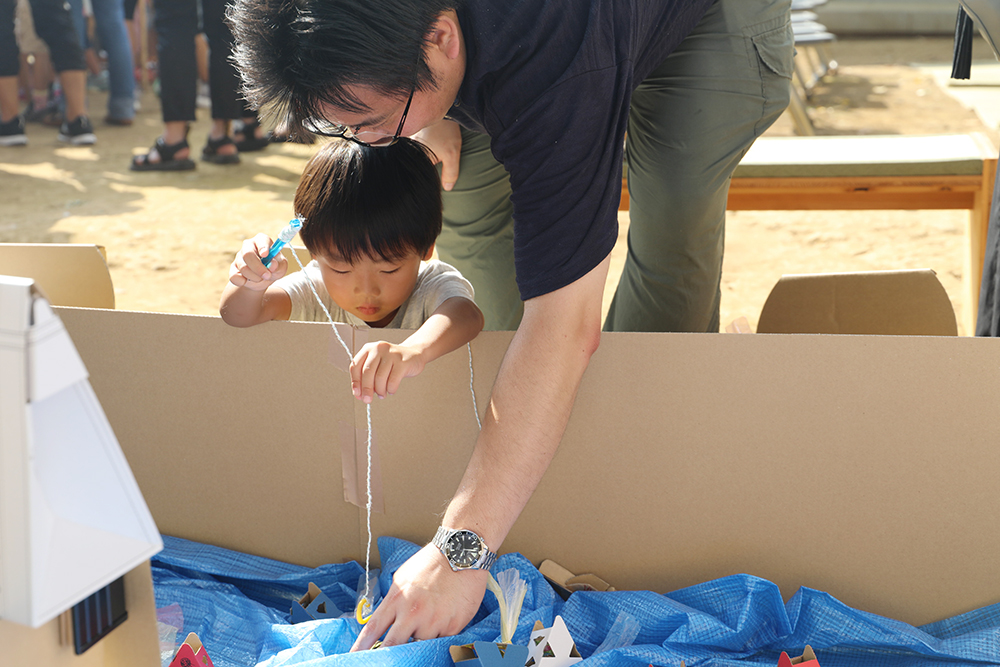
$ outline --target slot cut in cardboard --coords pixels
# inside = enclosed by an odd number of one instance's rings
[[[525,662],[528,656],[528,647],[514,644],[501,644],[490,642],[477,641],[472,644],[450,646],[449,652],[456,667],[525,667]]]
[[[320,619],[338,618],[342,613],[328,596],[314,583],[310,581],[306,595],[293,603],[290,612],[290,621],[294,624]]]

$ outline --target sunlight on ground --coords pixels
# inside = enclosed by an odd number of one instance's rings
[[[58,168],[52,162],[46,162],[28,165],[13,164],[0,162],[0,171],[13,175],[27,176],[36,179],[66,184],[81,192],[86,191],[83,185],[76,177],[75,172]]]

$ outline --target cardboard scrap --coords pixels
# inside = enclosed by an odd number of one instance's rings
[[[541,621],[536,621],[528,646],[529,656],[524,667],[566,667],[583,660],[561,616],[556,615],[551,628],[544,628]]]
[[[546,558],[539,566],[539,572],[552,584],[563,599],[568,599],[570,593],[581,590],[602,592],[609,591],[617,590],[601,578],[594,574],[588,573],[576,575],[552,560]]]
[[[169,666],[170,667],[214,667],[212,662],[196,633],[191,632],[186,638],[177,651]]]
[[[454,645],[449,648],[449,652],[456,666],[467,667],[524,667],[528,654],[528,647],[518,645],[477,641],[472,644],[460,645]]]
[[[337,618],[342,613],[323,591],[314,583],[310,581],[307,593],[297,601],[293,602],[290,612],[290,622],[294,624],[320,619]]]
[[[778,667],[791,667],[795,665],[799,667],[820,667],[819,663],[813,650],[810,645],[806,645],[802,655],[795,658],[790,658],[786,652],[782,652],[779,658]]]

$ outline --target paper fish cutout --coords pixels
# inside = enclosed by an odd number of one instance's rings
[[[561,616],[556,616],[551,628],[543,628],[541,621],[536,621],[531,637],[528,643],[529,656],[524,667],[566,667],[583,660]]]
[[[212,662],[196,633],[191,632],[180,646],[170,664],[169,667],[214,667]]]
[[[449,652],[456,666],[465,667],[524,667],[528,654],[528,647],[517,645],[478,641],[471,644],[450,646]]]
[[[337,607],[319,587],[310,581],[307,593],[298,601],[293,603],[290,611],[291,623],[295,624],[313,620],[339,617],[341,613]]]
[[[790,658],[786,652],[782,652],[779,658],[778,667],[790,667],[794,666],[803,667],[820,667],[819,663],[811,646],[806,645],[801,656],[794,658]]]

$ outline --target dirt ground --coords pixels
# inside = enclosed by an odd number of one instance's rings
[[[89,105],[99,139],[93,147],[68,147],[56,141],[57,130],[35,124],[28,127],[29,145],[23,148],[0,148],[0,242],[69,242],[105,245],[119,309],[214,315],[232,258],[243,239],[262,231],[274,236],[292,216],[291,201],[301,169],[316,147],[278,143],[259,153],[245,154],[241,166],[220,166],[199,162],[197,171],[180,173],[136,173],[128,170],[129,157],[149,147],[161,129],[158,99],[147,89],[135,125],[125,128],[102,126],[104,96],[90,92]],[[962,319],[961,286],[965,228],[968,219],[966,211],[911,211],[797,212],[730,212],[723,279],[722,326],[743,315],[753,325],[771,287],[782,274],[930,267],[936,271]],[[974,112],[950,96],[926,72],[911,64],[951,62],[951,38],[841,39],[829,49],[840,68],[819,85],[809,108],[818,134],[914,134],[984,131],[997,143],[997,128],[986,128]],[[606,306],[620,271],[628,214],[621,216],[621,233],[605,301]],[[189,140],[197,153],[204,144],[209,122],[207,110],[201,109]],[[775,136],[793,135],[793,126],[786,114],[767,134]]]

